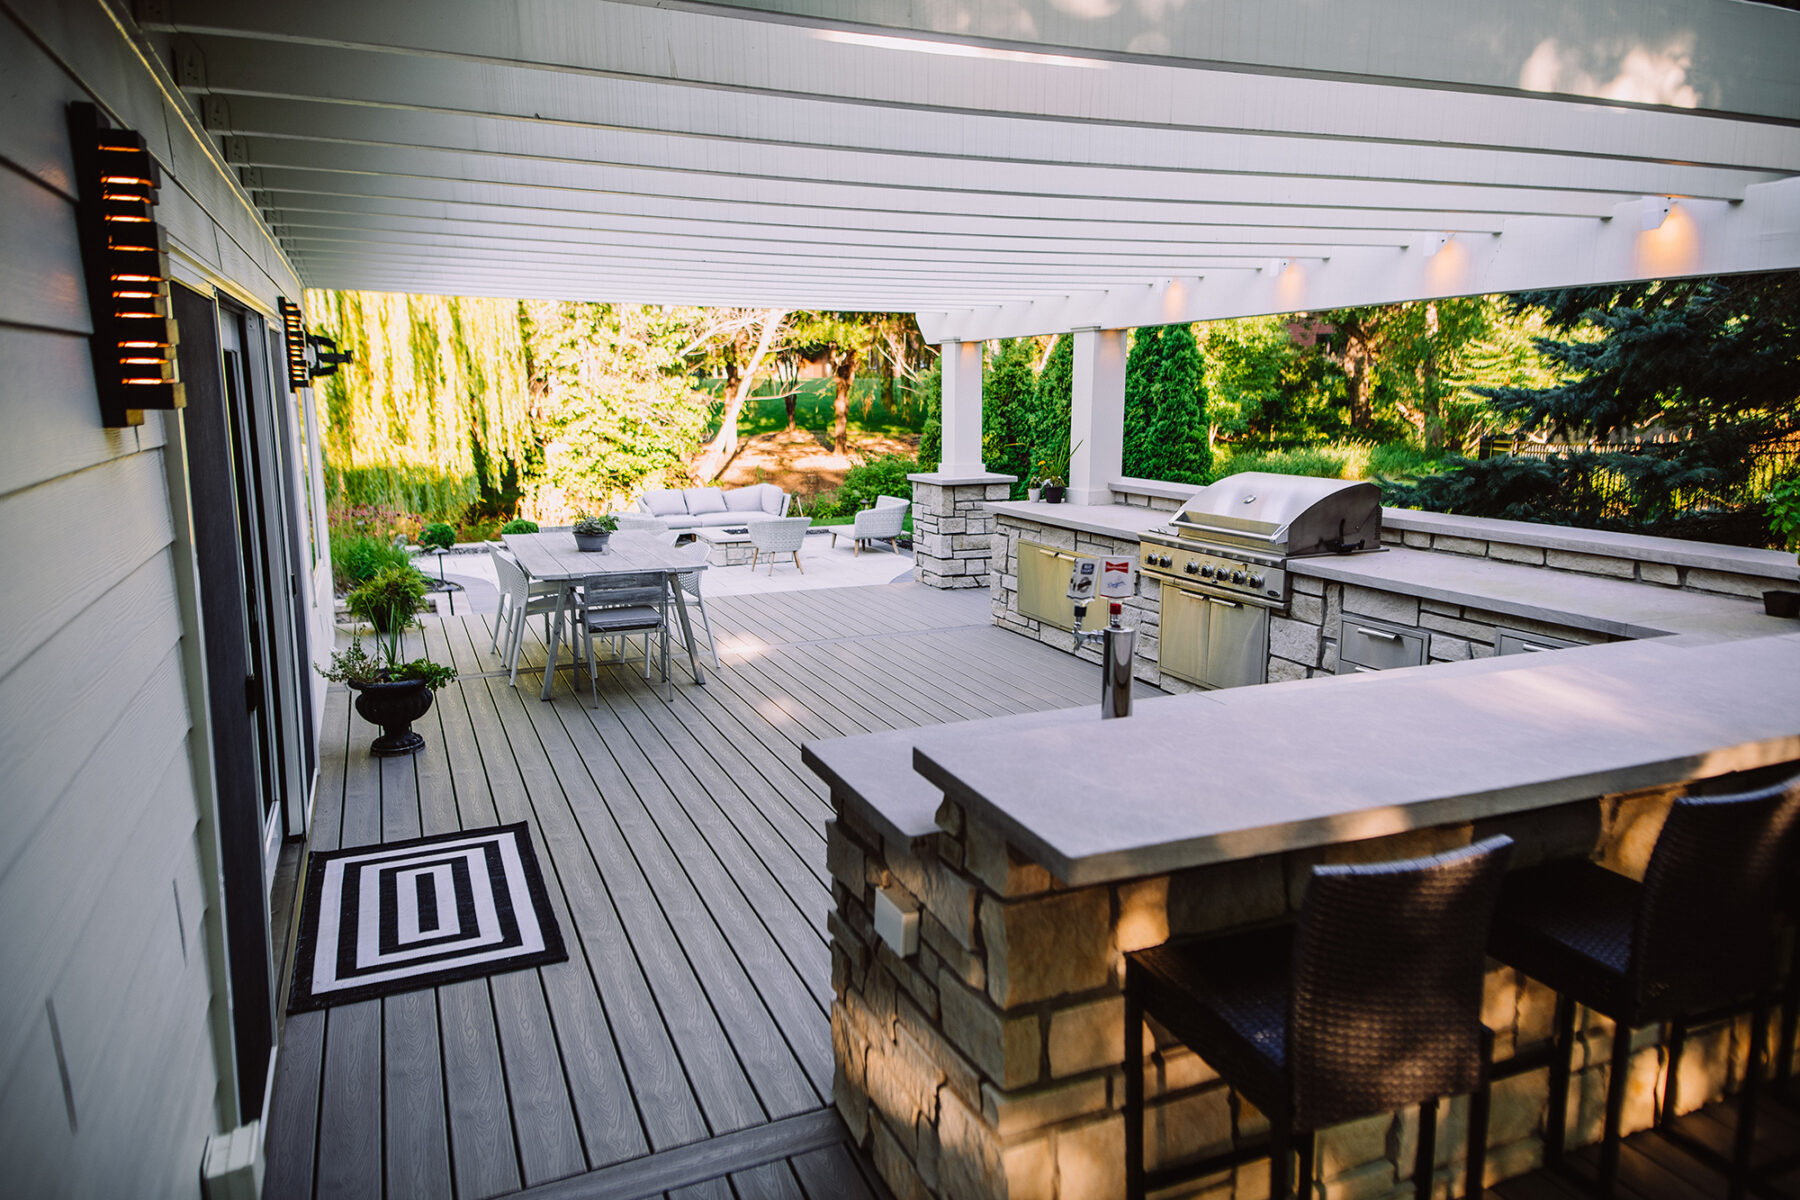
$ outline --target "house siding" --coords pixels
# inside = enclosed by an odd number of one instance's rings
[[[0,132],[0,568],[0,1022],[0,1176],[9,1195],[196,1197],[205,1138],[237,1123],[207,754],[194,729],[193,643],[178,573],[189,568],[165,455],[176,416],[151,412],[139,428],[102,429],[86,335],[90,330],[75,224],[65,105],[93,100],[145,137],[165,171],[162,211],[179,271],[272,311],[276,294],[298,297],[300,285],[174,102],[103,3],[22,2],[0,10],[0,78],[7,80]],[[315,582],[307,612],[316,647],[329,647],[328,564],[303,563]],[[316,489],[317,461],[304,464]]]

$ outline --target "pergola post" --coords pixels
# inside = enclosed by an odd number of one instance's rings
[[[1068,501],[1077,504],[1106,504],[1111,502],[1111,481],[1122,476],[1126,330],[1091,328],[1073,330],[1073,364]]]
[[[979,475],[985,471],[982,442],[982,401],[984,341],[948,341],[941,345],[942,382],[941,397],[942,438],[940,474],[955,476]]]
[[[940,468],[935,472],[908,476],[913,485],[914,578],[939,588],[987,587],[994,517],[986,509],[986,501],[1007,499],[1014,476],[990,473],[983,462],[982,431],[983,341],[946,341],[941,346],[942,383],[941,400],[942,435]]]

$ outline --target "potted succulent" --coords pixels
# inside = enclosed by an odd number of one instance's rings
[[[350,648],[335,652],[323,674],[328,680],[344,683],[358,694],[354,705],[361,716],[384,731],[370,746],[372,755],[383,756],[413,753],[424,745],[424,739],[409,726],[431,708],[433,693],[456,677],[453,669],[423,657],[403,662],[400,657],[405,629],[414,624],[427,586],[424,578],[412,566],[394,566],[383,570],[353,590],[346,599],[351,612],[374,627],[377,653],[372,655],[363,647],[359,623]]]
[[[580,513],[571,529],[579,549],[586,552],[602,552],[606,550],[611,534],[618,529],[617,517],[609,513],[596,516]]]
[[[1777,482],[1769,491],[1766,499],[1770,525],[1773,530],[1784,537],[1789,551],[1800,551],[1800,473]],[[1789,618],[1800,617],[1800,591],[1789,588],[1763,591],[1765,611],[1768,615]]]

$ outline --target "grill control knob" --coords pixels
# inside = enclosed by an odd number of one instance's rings
[[[1185,570],[1190,575],[1198,573],[1199,569],[1198,563],[1191,559],[1186,565]]]
[[[1231,581],[1235,584],[1241,584],[1245,583],[1246,579],[1245,573],[1240,570],[1234,570],[1231,575]]]
[[[1215,568],[1211,563],[1200,566],[1199,573],[1203,578],[1212,578],[1215,572]]]
[[[1160,556],[1159,561],[1160,566],[1167,568],[1171,566],[1172,559],[1167,554]]]
[[[1261,588],[1265,582],[1263,574],[1250,574],[1248,581],[1250,586],[1257,588]]]

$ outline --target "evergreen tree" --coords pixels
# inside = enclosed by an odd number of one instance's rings
[[[1123,471],[1128,476],[1202,485],[1210,475],[1211,455],[1207,434],[1204,364],[1191,327],[1184,324],[1136,330],[1127,364],[1125,392],[1125,433]]]
[[[1781,273],[1527,293],[1513,299],[1514,310],[1538,309],[1561,338],[1539,338],[1536,347],[1566,378],[1553,386],[1477,388],[1522,431],[1546,430],[1568,439],[1602,439],[1624,433],[1674,435],[1626,453],[1605,451],[1544,458],[1505,457],[1458,464],[1452,472],[1394,492],[1396,502],[1449,511],[1759,542],[1768,535],[1754,495],[1746,494],[1757,448],[1800,431],[1800,273]]]
[[[983,458],[989,471],[1018,476],[1013,488],[1014,497],[1022,496],[1030,466],[1031,431],[1029,422],[1036,383],[1032,363],[1035,347],[1031,338],[1001,340],[983,375]]]
[[[1133,331],[1126,366],[1124,397],[1122,472],[1127,477],[1154,478],[1152,462],[1155,455],[1151,442],[1153,424],[1162,401],[1163,370],[1165,353],[1163,342],[1165,327],[1142,327]]]
[[[1060,473],[1066,472],[1067,459],[1071,451],[1069,439],[1073,380],[1073,334],[1063,334],[1057,338],[1038,377],[1032,396],[1032,407],[1030,423],[1031,461],[1028,482],[1036,482],[1044,473],[1046,466]]]
[[[923,408],[923,423],[918,454],[919,471],[935,472],[941,463],[942,408],[941,400],[942,378],[942,364],[940,359],[919,377],[914,395]]]

